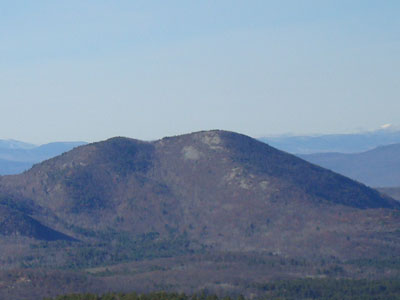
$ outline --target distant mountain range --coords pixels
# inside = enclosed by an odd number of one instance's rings
[[[339,134],[335,135],[279,137],[261,138],[260,140],[280,149],[297,155],[310,162],[332,170],[336,172],[373,187],[385,187],[400,186],[400,131],[389,129],[382,129],[377,131],[355,134]],[[78,146],[86,144],[85,142],[61,142],[51,143],[39,146],[14,140],[0,140],[0,175],[17,174],[29,169],[32,165],[66,152]]]
[[[400,201],[400,187],[389,187],[387,188],[379,188],[378,190],[383,193],[390,196],[391,197],[396,200]]]
[[[287,152],[295,154],[307,154],[325,152],[355,153],[370,150],[379,146],[392,144],[396,143],[400,143],[400,131],[395,130],[388,128],[390,129],[383,129],[370,132],[350,134],[336,134],[312,136],[288,136],[266,137],[258,139],[272,146]]]
[[[84,142],[58,142],[50,143],[39,146],[18,141],[12,140],[0,140],[0,175],[18,174],[32,167],[32,165],[61,154],[74,148],[87,143]]]
[[[77,147],[70,151],[36,165],[22,174],[11,176],[0,176],[0,268],[0,295],[6,295],[10,299],[39,299],[32,295],[53,296],[60,292],[101,291],[135,289],[142,291],[172,289],[188,292],[198,292],[202,290],[231,292],[239,291],[254,295],[261,291],[260,283],[273,279],[311,277],[356,278],[400,277],[398,254],[400,250],[400,203],[371,188],[246,136],[231,132],[215,130],[199,132],[148,142],[120,137]],[[23,298],[18,292],[29,289]],[[71,275],[66,270],[77,271]]]
[[[394,145],[381,146],[365,152],[348,154],[340,153],[319,153],[298,155],[302,158],[310,162],[331,170],[373,187],[389,187],[400,186],[400,144],[392,144]]]
[[[11,139],[7,139],[9,140],[0,140],[0,149],[31,149],[37,147],[37,145],[32,144],[19,141]]]

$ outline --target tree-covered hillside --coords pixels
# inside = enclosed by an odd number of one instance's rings
[[[400,281],[391,281],[343,280],[319,279],[302,279],[298,280],[283,280],[261,285],[260,288],[264,290],[264,295],[257,298],[264,300],[309,300],[313,299],[324,300],[354,300],[358,299],[367,300],[395,300],[400,299]],[[53,298],[47,298],[44,300],[244,300],[245,298],[241,295],[236,295],[220,296],[213,294],[209,294],[205,291],[202,293],[188,296],[182,293],[172,293],[160,292],[144,294],[130,293],[107,293],[102,295],[90,294],[76,294],[64,295]]]

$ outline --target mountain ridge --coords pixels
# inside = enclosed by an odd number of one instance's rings
[[[380,146],[392,144],[396,143],[400,143],[400,131],[396,128],[390,128],[360,133],[338,134],[305,135],[301,136],[280,136],[262,137],[258,140],[268,143],[277,148],[291,153],[302,154],[324,153],[329,152],[352,153],[362,152],[370,150]]]
[[[342,205],[363,209],[380,207],[397,208],[398,203],[361,184],[356,183],[342,176],[307,163],[293,156],[282,152],[246,136],[224,131],[208,131],[167,138],[151,142],[145,142],[133,139],[118,137],[77,148],[60,156],[46,161],[19,175],[3,177],[0,181],[2,190],[12,194],[13,189],[18,190],[17,197],[29,199],[61,216],[71,213],[70,218],[86,211],[93,212],[112,213],[123,214],[121,206],[128,205],[130,197],[139,197],[142,206],[149,197],[153,201],[165,201],[175,209],[184,209],[182,200],[177,200],[182,196],[191,198],[200,181],[212,192],[222,200],[229,197],[219,190],[221,185],[238,190],[234,193],[242,194],[251,191],[260,195],[264,192],[272,199],[276,197],[289,201],[291,193],[284,194],[274,191],[281,189],[296,194],[299,199],[306,198],[315,204],[322,202],[329,204]],[[199,190],[194,197],[211,200],[210,196]],[[215,176],[215,183],[207,180],[206,172]],[[208,162],[212,154],[214,166]],[[187,174],[182,179],[180,174]],[[120,199],[113,202],[109,199]],[[178,190],[179,196],[173,191]],[[248,179],[252,177],[258,180]]]
[[[342,153],[321,153],[298,155],[300,157],[310,162],[344,175],[370,186],[377,187],[383,187],[400,186],[400,143],[398,144],[394,144],[381,146],[365,152],[348,154]]]
[[[8,222],[10,228],[19,229],[0,234],[0,264],[4,270],[13,270],[19,265],[34,271],[39,269],[68,270],[99,272],[106,287],[121,287],[120,283],[109,277],[107,272],[121,273],[132,282],[145,282],[146,286],[155,286],[174,276],[178,269],[186,290],[196,285],[196,276],[187,277],[185,266],[190,266],[192,275],[215,265],[215,272],[233,286],[239,282],[230,275],[240,272],[247,278],[245,284],[254,284],[261,275],[271,271],[271,278],[294,276],[330,274],[360,278],[360,269],[377,278],[381,275],[375,267],[361,265],[360,261],[392,261],[400,250],[400,203],[364,185],[305,161],[247,136],[227,131],[213,130],[192,133],[149,142],[120,137],[77,147],[70,151],[36,165],[22,174],[0,176],[0,207],[4,213],[0,222]],[[41,225],[53,231],[47,236],[37,236],[43,231]],[[150,268],[148,273],[138,273],[135,268]],[[210,278],[202,272],[202,282],[209,282]],[[390,269],[391,274],[398,274],[397,269]]]
[[[17,141],[11,140],[0,140],[0,175],[11,175],[21,173],[27,170],[35,164],[63,153],[72,149],[75,147],[86,144],[86,142],[54,142],[38,146]]]

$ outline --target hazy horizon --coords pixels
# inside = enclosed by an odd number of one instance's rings
[[[299,133],[299,134],[287,132],[288,133],[272,134],[268,135],[252,136],[244,132],[236,132],[238,133],[248,135],[256,139],[274,138],[297,137],[315,137],[333,135],[344,135],[361,134],[365,134],[381,132],[388,132],[386,133],[395,132],[400,132],[399,126],[395,126],[391,124],[386,124],[384,125],[372,130],[356,130],[358,131],[323,133],[324,132],[316,133]],[[5,141],[21,143],[37,146],[46,145],[44,144],[63,142],[70,143],[78,142],[89,143],[101,141],[109,139],[115,137],[121,136],[121,135],[117,135],[115,136],[110,136],[100,140],[78,140],[74,139],[68,140],[51,140],[41,143],[37,143],[23,140],[19,140],[14,138],[1,138],[0,136],[0,141]],[[151,141],[161,139],[165,137],[181,135],[192,133],[197,131],[189,131],[187,132],[183,132],[172,135],[161,136],[157,138],[153,139],[141,139],[147,141]],[[122,137],[137,139],[136,137],[132,136],[123,136]],[[210,129],[211,130],[226,130],[220,128]],[[386,125],[390,125],[390,127],[383,127]],[[202,129],[198,131],[203,131]]]
[[[396,1],[286,1],[204,1],[200,3],[176,1],[120,1],[112,3],[105,1],[23,1],[3,3],[0,12],[0,139],[13,139],[36,144],[58,141],[99,141],[115,136],[125,136],[145,140],[154,140],[162,137],[209,129],[221,129],[239,132],[254,137],[288,134],[296,135],[346,133],[375,130],[386,124],[399,125],[400,95],[399,74],[400,54],[400,2]]]

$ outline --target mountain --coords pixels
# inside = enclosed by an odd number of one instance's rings
[[[175,289],[188,292],[198,291],[202,289],[257,292],[257,282],[279,278],[314,276],[339,276],[353,278],[381,278],[382,267],[388,275],[398,276],[400,272],[396,267],[400,245],[400,203],[364,185],[240,134],[215,130],[165,138],[151,142],[119,137],[78,147],[61,155],[38,164],[22,174],[0,177],[0,190],[1,224],[12,224],[6,230],[0,231],[0,263],[3,271],[0,275],[7,283],[17,287],[29,286],[33,294],[55,295],[59,288],[41,290],[43,277],[34,270],[46,269],[59,270],[60,281],[70,285],[72,278],[63,271],[74,270],[78,279],[83,274],[93,281],[97,291],[137,289],[143,291],[154,289]],[[28,284],[20,278],[35,278],[34,283]],[[22,266],[23,270],[15,277],[13,272]],[[82,287],[71,292],[86,290]]]
[[[335,134],[311,136],[288,136],[266,137],[260,138],[260,140],[271,145],[272,146],[290,153],[307,154],[326,152],[354,153],[366,151],[380,146],[397,143],[400,143],[400,131],[392,129],[382,129],[374,131],[362,133],[348,134]]]
[[[13,161],[12,160],[0,159],[0,175],[8,175],[21,173],[26,170],[32,167],[33,163],[29,162]]]
[[[19,141],[9,139],[7,140],[0,140],[0,149],[31,149],[36,147],[36,145]]]
[[[379,188],[378,190],[383,193],[399,201],[400,201],[400,187],[387,187],[385,188]]]
[[[21,173],[30,168],[34,164],[61,154],[74,148],[87,143],[84,142],[57,142],[46,144],[39,146],[34,145],[12,140],[0,140],[0,175],[8,175]]]
[[[344,175],[370,186],[377,187],[388,187],[400,185],[400,144],[392,144],[394,145],[381,146],[365,152],[348,154],[340,153],[321,153],[298,155],[302,158],[310,162]]]

